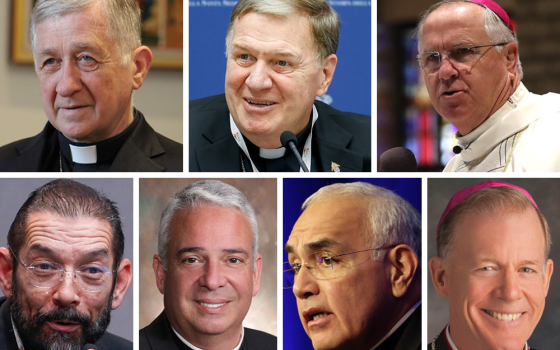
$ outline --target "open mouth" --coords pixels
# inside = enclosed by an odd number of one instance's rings
[[[517,320],[517,319],[523,315],[523,313],[513,313],[509,314],[496,312],[488,310],[482,310],[494,318],[499,320],[508,322]]]
[[[257,101],[249,99],[245,99],[251,106],[260,107],[267,107],[276,104],[275,102],[265,101]]]
[[[326,313],[318,313],[310,315],[310,320],[311,320],[315,321],[321,318],[328,316],[328,314]]]
[[[444,92],[443,95],[448,96],[452,96],[461,92],[463,91],[458,90],[460,91],[452,91]]]

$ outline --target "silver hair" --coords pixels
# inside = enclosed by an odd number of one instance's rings
[[[37,27],[45,21],[57,19],[65,15],[93,8],[98,8],[106,18],[106,32],[109,39],[118,47],[120,52],[121,63],[124,67],[130,64],[131,56],[133,50],[141,46],[141,12],[137,0],[39,0],[35,6],[31,15],[29,26],[29,33],[33,52],[36,53],[37,39]]]
[[[299,13],[306,15],[309,19],[312,33],[315,55],[315,63],[318,67],[322,67],[326,58],[331,54],[335,54],[338,48],[340,28],[340,20],[338,14],[329,4],[326,0],[240,0],[234,8],[231,15],[226,37],[226,57],[228,57],[230,50],[233,37],[233,26],[236,20],[247,13],[254,12],[276,16],[282,18],[286,18],[291,15]]]
[[[421,40],[424,25],[427,18],[430,14],[442,6],[452,4],[468,3],[483,7],[483,26],[488,37],[492,44],[515,42],[518,43],[518,41],[513,34],[497,14],[485,6],[469,0],[442,0],[428,8],[426,11],[421,14],[420,19],[415,31],[418,45],[418,52],[422,53]],[[519,54],[518,52],[517,67],[521,80],[523,77],[523,72]],[[496,46],[493,48],[500,52],[503,52],[503,46]]]
[[[167,269],[168,247],[170,239],[169,234],[169,227],[173,218],[177,211],[182,210],[190,210],[198,206],[208,205],[225,207],[239,210],[248,220],[252,229],[252,251],[253,267],[254,269],[258,250],[258,227],[254,209],[248,200],[239,190],[232,186],[216,180],[202,180],[190,184],[176,193],[174,197],[170,199],[162,214],[159,227],[158,240],[158,253],[161,258],[164,268]]]
[[[369,248],[374,248],[399,244],[404,244],[413,249],[421,262],[421,218],[417,210],[408,202],[390,190],[367,183],[361,182],[354,183],[339,183],[325,186],[309,197],[302,206],[303,211],[314,203],[331,200],[338,200],[342,198],[363,198],[369,202],[368,213],[364,238]],[[381,260],[385,255],[386,250],[372,251],[372,257],[377,260]]]

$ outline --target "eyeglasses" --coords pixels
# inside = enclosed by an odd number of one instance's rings
[[[77,270],[64,270],[60,264],[44,260],[38,260],[28,265],[19,260],[10,248],[10,250],[16,261],[27,269],[30,274],[30,283],[37,288],[49,289],[58,286],[63,279],[66,273],[72,273],[74,282],[82,289],[86,291],[95,293],[103,291],[107,286],[111,280],[111,275],[117,271],[112,271],[106,266],[99,264],[93,263],[80,266]]]
[[[367,255],[364,259],[364,254],[358,255],[355,254],[372,251],[395,248],[396,244],[391,246],[375,248],[335,255],[331,255],[331,253],[322,251],[316,252],[311,254],[306,258],[304,263],[296,262],[283,262],[283,288],[288,289],[293,287],[295,282],[295,277],[299,274],[302,267],[306,267],[310,274],[315,278],[319,280],[323,280],[334,279],[340,277],[353,267],[359,265],[367,260]]]
[[[424,53],[417,55],[418,62],[421,68],[427,71],[434,71],[440,68],[444,54],[456,68],[471,67],[477,60],[482,55],[478,49],[483,48],[507,45],[509,42],[504,43],[467,47],[457,47],[452,49],[446,53],[441,53],[436,51]]]

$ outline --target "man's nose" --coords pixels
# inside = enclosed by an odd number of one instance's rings
[[[443,55],[441,59],[441,63],[438,71],[438,75],[441,80],[449,80],[449,79],[457,77],[459,73],[452,63],[447,55]]]
[[[523,293],[522,292],[519,279],[515,272],[511,271],[506,271],[502,277],[501,284],[499,290],[499,297],[507,301],[514,301],[520,299]]]
[[[312,276],[310,271],[304,264],[294,279],[294,284],[292,288],[295,296],[299,299],[305,299],[310,296],[319,294],[319,287],[316,278]]]
[[[201,287],[205,287],[210,290],[215,290],[221,287],[224,287],[227,283],[227,279],[223,270],[224,268],[219,262],[209,261],[206,265],[203,273],[199,279],[199,284]]]
[[[252,92],[256,92],[268,89],[272,87],[272,81],[270,78],[270,67],[263,61],[258,61],[253,65],[251,66],[249,75],[246,80],[246,84]]]
[[[56,290],[53,296],[54,302],[61,307],[67,307],[77,303],[79,298],[78,294],[81,289],[74,281],[74,272],[64,272],[63,275],[62,281],[59,282],[58,286],[54,287]]]
[[[62,67],[60,73],[61,75],[56,87],[57,94],[63,97],[68,97],[81,90],[82,89],[81,74],[81,70],[71,62],[66,61],[62,63]]]

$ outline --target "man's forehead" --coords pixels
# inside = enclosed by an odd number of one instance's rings
[[[424,47],[429,49],[428,45],[435,44],[431,41],[441,39],[451,40],[455,41],[475,36],[477,37],[482,35],[487,36],[483,25],[483,8],[475,4],[465,3],[452,3],[443,5],[428,15],[424,23],[421,39]]]

